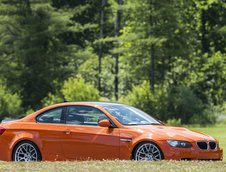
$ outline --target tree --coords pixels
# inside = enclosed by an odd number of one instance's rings
[[[167,1],[149,1],[135,2],[131,0],[126,2],[123,6],[124,14],[126,17],[126,24],[121,31],[122,35],[118,38],[118,42],[120,42],[121,46],[113,49],[112,52],[113,54],[121,53],[121,59],[118,61],[122,61],[122,66],[127,68],[121,69],[123,73],[127,69],[127,73],[131,73],[132,79],[121,78],[121,80],[128,80],[133,81],[125,85],[124,90],[127,90],[128,86],[130,88],[132,83],[138,84],[145,80],[149,80],[150,84],[150,89],[154,90],[154,85],[162,82],[165,78],[166,68],[170,65],[167,63],[171,57],[175,55],[168,50],[175,47],[179,44],[176,40],[179,34],[175,32],[178,26],[177,21],[178,17],[176,12],[177,8],[176,3]],[[173,17],[175,20],[171,20]]]
[[[118,3],[118,7],[116,16],[115,31],[115,36],[118,37],[119,37],[120,33],[121,25],[122,9],[122,5],[123,1],[122,0],[118,0],[117,3]],[[117,52],[114,56],[115,60],[115,77],[114,81],[115,89],[115,99],[118,100],[118,83],[119,85],[118,81],[119,83],[118,78],[118,70],[119,66],[118,68],[119,64],[118,65],[119,61],[119,55]]]
[[[87,80],[85,81],[92,82],[99,90],[100,94],[104,96],[109,93],[105,92],[106,88],[105,85],[106,81],[102,73],[106,73],[100,70],[106,68],[102,66],[105,56],[108,52],[111,45],[107,45],[103,40],[106,36],[112,33],[113,25],[111,20],[112,16],[111,4],[110,0],[85,0],[73,1],[67,0],[65,1],[53,0],[53,6],[58,9],[62,9],[66,8],[67,10],[71,10],[73,14],[71,21],[75,22],[78,27],[83,29],[76,32],[66,32],[63,36],[63,38],[67,44],[75,44],[86,52],[80,59],[79,63],[73,64],[75,65],[75,69],[77,72],[77,69],[83,71],[82,66],[86,66],[88,63],[91,65],[86,69],[86,73],[91,73],[93,68],[99,72],[89,78],[84,75],[81,76]],[[92,61],[96,58],[98,54],[98,66],[95,67],[96,63],[90,64],[88,61]],[[78,74],[75,71],[74,74]],[[83,52],[81,50],[80,54]]]
[[[69,77],[80,76],[84,79],[84,83],[88,83],[99,90],[100,96],[114,101],[121,98],[141,92],[141,96],[131,96],[134,102],[138,101],[147,111],[152,112],[147,100],[142,98],[147,94],[158,109],[154,110],[160,113],[158,104],[165,104],[166,97],[160,95],[169,93],[174,96],[189,95],[195,100],[200,101],[204,108],[222,105],[225,100],[225,82],[226,26],[226,2],[221,0],[194,0],[190,1],[184,0],[177,1],[169,0],[126,0],[75,0],[22,0],[18,1],[12,0],[0,0],[0,78],[9,93],[16,94],[22,99],[22,109],[37,109],[42,106],[41,102],[45,96],[51,101],[57,94],[56,102],[62,102],[64,97],[61,89]],[[163,109],[162,114],[168,114],[164,111],[184,114],[189,113],[190,106],[185,107],[183,102],[192,102],[192,100],[180,98],[175,106],[171,105],[174,109]],[[178,117],[169,112],[170,116],[160,116],[165,120],[172,117]],[[145,90],[139,89],[145,82]],[[181,112],[176,106],[181,106]],[[159,101],[154,102],[155,98]],[[82,81],[78,80],[81,85]]]
[[[80,77],[72,77],[67,80],[64,83],[62,87],[58,93],[54,95],[50,93],[49,93],[47,97],[42,100],[44,106],[45,106],[57,103],[60,103],[64,101],[64,100],[69,101],[98,101],[99,99],[99,94],[97,89],[92,85],[88,83],[86,83],[84,79]]]
[[[0,120],[1,122],[4,118],[9,117],[13,118],[18,117],[19,113],[21,113],[21,100],[18,94],[16,93],[12,93],[11,91],[7,90],[6,86],[2,83],[0,83]]]
[[[82,61],[87,53],[83,53],[81,47],[69,42],[65,43],[65,34],[81,32],[85,31],[86,26],[77,26],[77,23],[72,21],[71,18],[75,15],[70,10],[68,11],[53,8],[50,4],[50,2],[28,1],[22,1],[18,2],[10,1],[2,1],[6,7],[13,6],[8,9],[12,10],[11,14],[7,8],[1,19],[4,24],[2,27],[2,35],[7,35],[2,47],[8,51],[2,55],[12,58],[15,58],[15,64],[17,71],[19,71],[15,77],[17,80],[16,84],[14,78],[10,76],[6,79],[9,86],[13,85],[14,89],[19,89],[23,99],[23,106],[27,108],[39,108],[41,104],[41,100],[50,92],[52,92],[61,86],[61,81],[68,78],[72,73],[76,73],[78,71],[76,66],[70,67],[74,64],[79,65],[79,61]],[[10,44],[12,50],[7,49],[8,44]],[[10,30],[6,29],[10,26]],[[16,18],[11,19],[12,16]],[[5,20],[6,17],[9,20]]]
[[[25,107],[39,108],[41,100],[47,95],[47,93],[54,89],[53,86],[53,82],[60,81],[58,80],[66,79],[67,73],[67,69],[64,69],[68,62],[66,58],[69,53],[68,51],[68,47],[63,44],[59,37],[65,30],[64,26],[67,22],[67,16],[63,16],[63,14],[55,13],[54,12],[51,6],[44,6],[32,10],[32,15],[24,18],[24,23],[22,27],[22,33],[20,39],[19,45],[17,51],[22,68],[21,71],[22,71],[20,85],[22,89],[23,103]]]
[[[212,0],[204,1],[205,0],[200,1],[194,0],[194,3],[196,7],[197,14],[197,22],[200,29],[201,37],[200,35],[202,53],[211,53],[212,50],[217,51],[221,51],[223,54],[225,51],[225,34],[219,32],[221,28],[225,26],[226,22],[225,16],[226,14],[225,2],[224,1],[216,0],[210,1]]]
[[[99,61],[98,68],[98,89],[101,93],[101,69],[102,65],[103,49],[103,43],[101,42],[99,42],[99,56],[98,63]],[[105,15],[104,11],[105,13],[106,0],[102,0],[101,3],[100,18],[100,27],[99,25],[100,29],[100,39],[102,39],[104,35],[104,13]]]

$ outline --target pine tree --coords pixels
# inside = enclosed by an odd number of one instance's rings
[[[5,50],[10,43],[12,51],[8,51],[8,54],[4,53],[3,56],[11,57],[15,58],[16,68],[19,72],[15,77],[18,81],[15,83],[14,77],[7,78],[8,86],[15,85],[17,86],[13,89],[19,89],[23,99],[23,106],[27,108],[31,107],[36,109],[40,107],[41,101],[48,93],[53,91],[56,84],[67,78],[71,72],[69,67],[71,59],[69,57],[79,50],[72,44],[67,45],[62,39],[62,35],[66,32],[70,30],[73,32],[78,30],[78,28],[73,28],[74,26],[70,19],[73,15],[62,10],[56,10],[51,6],[50,2],[34,1],[25,0],[23,1],[1,1],[8,8],[10,5],[10,8],[5,10],[5,13],[2,13],[1,18],[4,23],[1,34],[7,36],[5,41],[2,46]],[[10,26],[10,31],[6,28]],[[13,9],[10,13],[9,9]],[[8,17],[8,21],[4,19]],[[69,25],[72,27],[67,27]]]

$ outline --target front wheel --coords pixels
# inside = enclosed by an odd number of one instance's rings
[[[37,146],[33,143],[29,141],[23,141],[21,142],[17,145],[16,146],[13,152],[13,161],[27,161],[25,162],[34,161],[40,161],[41,159],[41,155],[39,150]]]
[[[161,151],[154,143],[148,142],[142,142],[144,143],[140,143],[137,147],[134,152],[133,159],[139,161],[145,160],[148,161],[155,161],[162,160],[163,158],[162,152]]]

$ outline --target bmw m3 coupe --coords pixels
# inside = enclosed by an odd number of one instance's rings
[[[152,161],[157,160],[179,160],[183,159],[198,160],[222,160],[223,149],[220,149],[218,141],[211,136],[184,128],[166,126],[162,123],[139,109],[126,105],[113,103],[95,102],[67,102],[50,106],[37,111],[21,119],[0,124],[0,160],[9,161],[42,161],[79,160],[110,160],[114,159],[129,160],[148,160]]]

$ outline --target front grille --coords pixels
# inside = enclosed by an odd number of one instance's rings
[[[198,147],[203,150],[205,150],[209,149],[210,150],[211,149],[212,150],[216,149],[217,145],[216,142],[212,141],[208,142],[202,141],[198,141],[200,142],[197,142]]]
[[[200,149],[207,150],[208,146],[206,142],[197,142],[197,144]]]
[[[212,150],[216,148],[217,144],[216,146],[216,142],[212,141],[210,142],[209,143],[210,149],[212,149]]]

